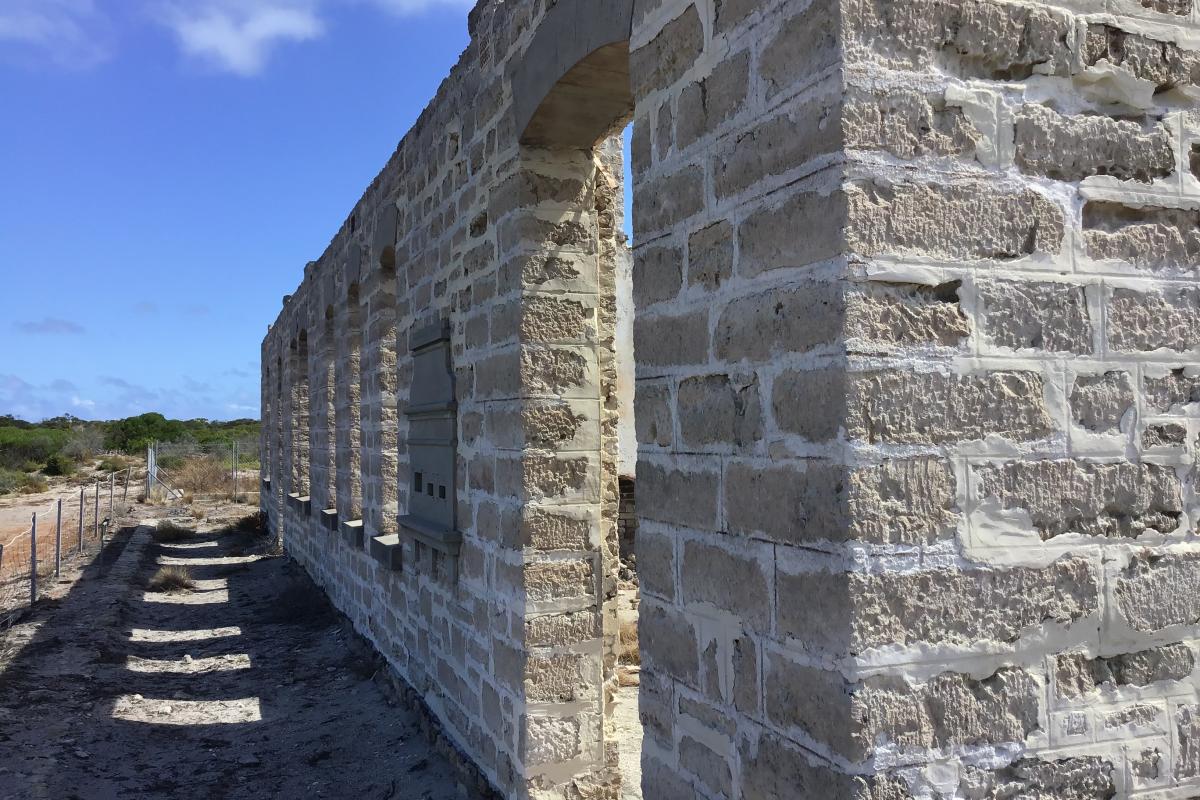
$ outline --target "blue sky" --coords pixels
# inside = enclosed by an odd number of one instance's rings
[[[223,419],[258,415],[258,346],[284,295],[296,286],[305,262],[317,257],[466,46],[468,3],[458,0],[0,0],[0,299],[0,412],[36,419],[63,413],[101,420],[156,410],[171,416]]]

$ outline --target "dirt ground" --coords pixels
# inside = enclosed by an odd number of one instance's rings
[[[399,701],[380,675],[381,663],[294,562],[268,553],[269,543],[251,534],[220,530],[221,514],[215,513],[196,535],[175,543],[155,543],[148,527],[127,527],[93,563],[64,575],[34,611],[10,630],[0,676],[0,797],[96,800],[104,798],[365,798],[381,800],[462,800],[474,797],[459,784],[452,766],[422,735],[417,714]],[[146,591],[147,580],[165,563],[186,566],[196,583],[194,590],[173,594]],[[147,506],[137,513],[163,513]]]

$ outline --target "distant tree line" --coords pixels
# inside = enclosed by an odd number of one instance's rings
[[[147,413],[138,416],[109,421],[87,421],[68,415],[33,423],[8,415],[0,415],[0,493],[20,488],[36,489],[45,483],[36,475],[66,475],[74,471],[75,465],[92,460],[101,453],[139,454],[151,443],[193,441],[202,445],[258,438],[260,423],[256,420],[215,421],[204,419],[178,420],[169,419],[158,413]]]

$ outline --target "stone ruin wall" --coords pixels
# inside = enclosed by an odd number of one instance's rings
[[[650,0],[633,4],[630,65],[634,115],[636,425],[645,792],[647,798],[1186,798],[1200,796],[1200,710],[1196,666],[1200,573],[1194,481],[1200,396],[1199,169],[1200,17],[1190,0],[963,0]],[[264,409],[271,409],[264,506],[288,547],[430,706],[450,737],[508,797],[613,798],[620,778],[606,718],[613,632],[607,625],[616,505],[612,346],[610,194],[620,190],[611,150],[518,145],[511,70],[536,49],[538,28],[570,0],[479,5],[468,51],[263,341]],[[405,403],[412,376],[408,333],[439,316],[450,318],[458,397],[460,554],[452,558],[396,533],[410,500]],[[334,528],[327,514],[330,464],[336,467]]]

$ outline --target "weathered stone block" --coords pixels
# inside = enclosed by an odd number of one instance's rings
[[[786,200],[778,207],[759,210],[747,217],[738,228],[739,252],[739,275],[749,278],[770,270],[793,267],[802,267],[838,256],[844,248],[843,225],[845,218],[845,198],[840,194],[799,193]],[[797,230],[807,231],[805,236],[794,235]]]
[[[673,440],[674,432],[670,391],[669,387],[663,384],[649,384],[639,381],[635,389],[636,394],[635,405],[637,412],[635,416],[635,426],[638,443],[644,445],[670,446]]]
[[[520,323],[520,334],[522,341],[540,343],[581,342],[595,337],[595,310],[578,300],[541,295],[526,296]]]
[[[814,0],[798,13],[783,21],[763,50],[758,63],[759,74],[766,86],[767,96],[771,97],[799,82],[810,83],[818,76],[841,60],[839,3],[834,0]]]
[[[854,87],[846,93],[843,126],[846,148],[884,151],[905,159],[926,156],[972,156],[980,134],[959,108],[947,107],[941,96],[930,96],[912,90],[873,91]]]
[[[745,553],[734,547],[720,547],[690,540],[684,546],[681,569],[681,587],[684,601],[689,604],[710,604],[720,610],[731,613],[750,629],[761,632],[770,628],[772,594],[769,576],[770,564],[764,564],[753,551]]]
[[[683,613],[674,608],[654,603],[643,603],[640,609],[639,624],[639,641],[656,642],[654,648],[647,648],[642,655],[652,669],[659,668],[667,675],[686,684],[695,685],[699,672],[699,648],[696,633],[692,624]]]
[[[850,380],[844,370],[837,368],[799,371],[786,371],[775,379],[772,398],[772,410],[778,426],[785,432],[797,434],[811,441],[820,442],[836,438],[846,419],[847,397]]]
[[[638,506],[639,516],[647,519],[715,531],[717,520],[717,503],[719,491],[719,475],[700,469],[690,469],[683,465],[678,468],[663,467],[640,460],[637,466]]]
[[[689,736],[684,735],[679,742],[679,757],[681,766],[696,776],[709,791],[719,796],[733,796],[731,769],[723,754],[715,752]]]
[[[1120,179],[1147,182],[1170,175],[1174,171],[1175,161],[1171,138],[1162,123],[1141,124],[1093,114],[1064,116],[1045,106],[1027,104],[1017,116],[1015,134],[1016,162],[1024,171],[1066,181],[1077,181],[1093,175],[1108,175]]]
[[[1115,288],[1108,304],[1108,342],[1113,349],[1125,351],[1150,351],[1160,349],[1187,352],[1200,348],[1200,287],[1190,286],[1165,288],[1159,292],[1141,292],[1131,289]]]
[[[714,185],[717,196],[722,198],[735,195],[770,177],[781,175],[841,149],[842,129],[839,123],[840,101],[834,97],[822,96],[808,101],[799,107],[758,123],[755,127],[723,140],[713,159]]]
[[[852,695],[850,748],[843,753],[857,761],[869,757],[876,746],[890,742],[905,750],[1022,743],[1039,726],[1039,703],[1041,688],[1030,672],[1017,668],[1005,668],[980,681],[961,674],[946,672],[921,685],[913,687],[902,677],[880,677],[867,679]]]
[[[527,564],[524,569],[524,581],[525,593],[529,600],[545,601],[575,598],[586,598],[591,596],[594,577],[594,566],[590,560],[572,559],[570,560],[542,561]]]
[[[996,281],[981,284],[980,293],[985,309],[985,333],[994,345],[1015,349],[1033,349],[1082,353],[1092,353],[1092,329],[1084,287],[1065,284],[1030,281],[1017,283]]]
[[[1076,377],[1070,399],[1073,418],[1077,424],[1086,429],[1098,432],[1116,432],[1125,414],[1134,404],[1134,390],[1131,375],[1127,372],[1117,370],[1097,375],[1080,375]]]
[[[1153,83],[1160,92],[1179,86],[1195,85],[1196,81],[1197,59],[1193,51],[1185,50],[1175,43],[1133,33],[1102,23],[1094,23],[1088,25],[1080,45],[1080,55],[1084,65],[1091,66],[1103,61],[1128,70],[1135,78]]]
[[[699,13],[695,5],[689,4],[679,16],[667,23],[649,43],[630,52],[630,73],[632,77],[632,90],[636,99],[642,98],[653,91],[669,87],[676,83],[698,58],[704,47],[704,32]]]
[[[1042,375],[1033,372],[1001,371],[965,375],[891,371],[847,374],[848,393],[846,426],[848,437],[869,442],[910,443],[940,443],[981,439],[994,435],[1017,440],[1039,439],[1053,430],[1044,401]],[[789,427],[776,409],[782,427]],[[780,381],[776,381],[776,396],[778,400]]]
[[[849,22],[846,61],[873,61],[899,69],[923,70],[936,65],[956,74],[1000,80],[1023,77],[1033,73],[1066,74],[1073,58],[1068,48],[1071,22],[1066,15],[1046,8],[976,0],[912,0],[903,3],[892,0],[850,0],[843,9],[843,18]]]
[[[842,334],[844,316],[842,292],[838,284],[813,282],[794,289],[778,289],[737,299],[726,305],[718,320],[714,338],[717,357],[723,360],[735,362],[743,360],[758,362],[783,353],[808,351],[820,345],[836,342]]]
[[[1014,462],[998,466],[985,466],[978,470],[980,499],[995,498],[1004,509],[1022,509],[1028,512],[1033,527],[1045,539],[1068,533],[1098,536],[1135,538],[1149,531],[1168,534],[1179,528],[1183,513],[1182,482],[1173,467],[1141,463],[1103,463],[1079,460],[1058,459]]]
[[[704,206],[705,196],[703,168],[688,166],[676,173],[656,178],[647,183],[634,205],[633,215],[635,232],[640,235],[668,229],[699,212]]]
[[[1035,758],[1023,758],[1000,770],[988,771],[973,766],[967,767],[961,779],[961,791],[964,797],[993,798],[1019,797],[1023,800],[1107,800],[1116,796],[1113,764],[1099,756],[1076,756],[1046,762]]]
[[[1178,367],[1161,376],[1145,375],[1143,379],[1143,395],[1147,404],[1156,410],[1163,413],[1180,411],[1183,406],[1200,402],[1200,375],[1189,375],[1185,368]]]
[[[679,248],[670,246],[655,246],[634,249],[633,289],[635,305],[640,309],[677,296],[683,284],[683,254]]]
[[[1177,727],[1177,755],[1175,767],[1175,773],[1178,778],[1187,778],[1200,776],[1200,704],[1182,704],[1177,707],[1175,718]]]
[[[1122,261],[1153,271],[1193,271],[1200,262],[1200,213],[1194,210],[1150,207],[1138,208],[1110,202],[1092,201],[1085,204],[1083,214],[1084,236],[1088,254],[1093,259]]]
[[[816,461],[766,467],[732,461],[727,468],[725,482],[725,511],[730,532],[792,544],[807,544],[821,541],[840,542],[856,539],[880,543],[910,544],[931,542],[952,532],[956,518],[955,478],[948,463],[934,459],[896,459],[876,467],[852,468]]]
[[[701,286],[710,291],[716,290],[731,277],[733,269],[733,231],[728,221],[719,221],[690,234],[688,241],[688,258],[687,281],[689,286]]]
[[[672,602],[676,598],[675,581],[676,564],[672,537],[642,527],[638,531],[636,539],[636,559],[639,587],[642,592],[653,594]]]
[[[1177,681],[1187,679],[1195,668],[1195,658],[1191,649],[1183,644],[1174,644],[1136,652],[1104,657],[1089,658],[1081,653],[1066,653],[1055,658],[1055,676],[1058,692],[1066,698],[1079,698],[1103,687],[1130,686],[1147,686],[1158,681]]]
[[[1187,428],[1181,424],[1175,423],[1149,425],[1142,433],[1141,442],[1143,449],[1162,447],[1180,447],[1186,445],[1187,435]]]
[[[1001,189],[989,184],[969,182],[942,186],[929,185],[857,183],[848,187],[848,244],[852,251],[866,257],[888,254],[917,254],[950,259],[985,259],[1010,260],[1038,253],[1058,253],[1065,233],[1063,211],[1048,198],[1032,190]]]
[[[682,150],[707,134],[735,115],[745,101],[749,84],[749,51],[742,51],[723,61],[713,68],[712,73],[700,81],[686,86],[679,95],[675,140],[676,146]]]
[[[681,380],[678,390],[678,408],[681,439],[684,445],[690,447],[732,446],[736,449],[751,447],[763,437],[762,414],[757,377],[753,375],[743,376],[712,375]]]
[[[636,316],[634,323],[635,347],[639,364],[651,367],[686,366],[705,363],[708,359],[709,345],[709,324],[708,309],[701,309],[675,316]]]
[[[1159,555],[1135,556],[1119,575],[1114,592],[1118,610],[1132,628],[1142,631],[1156,631],[1176,625],[1191,625],[1200,621],[1200,553],[1167,553]]]
[[[960,280],[932,286],[908,284],[852,284],[845,298],[846,308],[845,334],[847,338],[860,339],[865,343],[907,345],[937,345],[956,347],[972,333],[970,323],[959,303]],[[874,351],[872,344],[868,344],[864,349]]]
[[[781,634],[798,639],[810,646],[857,652],[874,647],[920,643],[966,645],[980,641],[1014,642],[1025,628],[1046,622],[1071,623],[1098,613],[1099,578],[1094,564],[1082,558],[1064,558],[1045,568],[981,569],[967,571],[935,570],[916,573],[844,574],[821,572],[777,572],[777,628]]]

